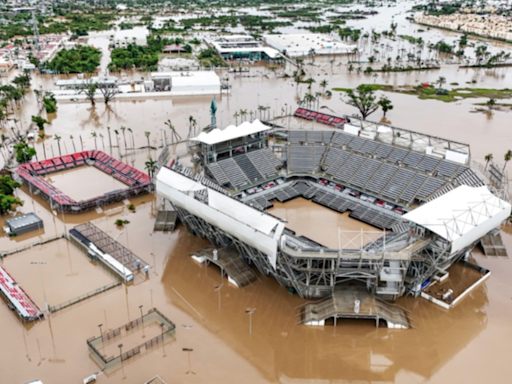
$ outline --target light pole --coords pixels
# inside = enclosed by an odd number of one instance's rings
[[[48,314],[48,305],[45,290],[44,283],[42,275],[40,266],[42,265],[46,265],[48,263],[44,261],[34,261],[30,263],[38,265],[38,270],[41,283],[44,297],[45,305],[45,309]]]
[[[123,361],[122,356],[122,350],[123,344],[119,344],[118,347],[120,350],[120,357],[121,361]]]
[[[214,291],[217,291],[218,293],[218,308],[221,309],[221,288],[223,287],[223,283],[219,285],[214,287]]]
[[[151,255],[153,256],[153,262],[155,271],[156,273],[156,268],[155,253],[154,238],[153,233],[150,233],[149,235],[151,238],[152,247],[152,251]]]
[[[196,375],[196,373],[195,372],[191,370],[191,363],[190,352],[193,352],[193,349],[191,348],[182,348],[183,351],[188,353],[189,370],[185,373],[187,374],[191,374]]]
[[[166,325],[162,322],[163,323],[160,323],[161,330],[162,346],[164,357],[166,356],[165,354],[164,337],[164,325]]]
[[[256,309],[257,308],[254,308],[250,309],[246,309],[245,313],[246,312],[249,316],[250,322],[249,330],[249,334],[252,335],[252,315]]]
[[[102,328],[103,324],[99,324],[98,326],[100,330],[100,335],[102,338]]]
[[[143,305],[140,305],[139,308],[140,309],[142,322],[143,322],[143,310],[142,312]]]

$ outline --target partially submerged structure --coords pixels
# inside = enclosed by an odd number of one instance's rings
[[[247,35],[223,35],[207,41],[207,44],[214,48],[220,56],[226,60],[248,59],[249,60],[265,60],[269,61],[276,60],[282,57],[281,53],[274,48],[265,46],[260,42],[256,40],[251,36]]]
[[[274,276],[280,284],[306,298],[323,298],[341,294],[352,286],[368,292],[380,300],[393,300],[404,295],[418,296],[433,278],[459,260],[465,259],[482,238],[491,232],[495,234],[511,212],[505,176],[485,174],[470,167],[470,151],[467,145],[407,130],[353,119],[336,130],[296,130],[272,129],[258,121],[202,133],[188,142],[188,152],[203,169],[200,173],[184,166],[177,160],[169,167],[162,168],[157,176],[157,193],[173,205],[181,222],[195,234],[208,239],[216,248],[235,247],[245,265],[256,267],[261,273]],[[348,211],[350,217],[381,229],[381,235],[376,238],[339,229],[339,238],[348,238],[346,245],[333,249],[286,229],[286,222],[265,212],[275,200],[284,202],[297,197],[303,197],[341,213]],[[402,320],[398,321],[396,312],[387,322],[407,326]],[[279,137],[279,141],[268,140],[272,136]],[[336,317],[348,317],[343,314],[330,314]],[[311,319],[318,322],[326,319]]]
[[[4,227],[4,231],[10,235],[18,235],[26,233],[35,230],[43,228],[43,221],[34,213],[28,213],[9,219],[5,220],[6,227]]]
[[[287,56],[292,58],[319,55],[330,55],[349,54],[357,52],[357,46],[347,44],[323,34],[307,33],[309,34],[273,34],[263,35],[264,41],[270,46]]]

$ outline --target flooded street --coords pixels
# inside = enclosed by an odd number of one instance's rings
[[[124,362],[116,371],[98,376],[98,384],[143,383],[157,374],[169,383],[406,383],[509,383],[512,376],[512,326],[512,262],[507,258],[484,257],[476,247],[470,261],[490,270],[492,275],[451,310],[445,310],[421,298],[403,297],[396,302],[409,311],[413,330],[375,328],[375,322],[339,320],[337,326],[315,327],[299,326],[298,307],[307,302],[292,294],[272,277],[260,275],[258,280],[240,290],[228,282],[216,266],[196,263],[189,255],[210,243],[191,234],[181,223],[173,233],[152,232],[160,202],[154,193],[131,198],[132,212],[123,201],[78,215],[52,213],[49,204],[23,186],[14,193],[25,204],[17,209],[18,213],[35,212],[44,222],[44,229],[13,237],[0,233],[0,254],[27,248],[1,258],[0,263],[43,310],[43,283],[49,305],[56,305],[111,283],[114,279],[75,247],[62,239],[40,245],[43,240],[62,234],[79,224],[90,221],[150,265],[149,275],[128,285],[122,284],[48,316],[45,320],[23,325],[5,303],[0,301],[0,335],[3,347],[0,356],[0,384],[19,384],[39,378],[46,384],[77,383],[102,368],[90,358],[86,340],[119,327],[140,317],[140,305],[144,313],[155,307],[176,324],[176,341]],[[59,156],[57,136],[63,137],[60,143],[62,155],[84,150],[99,149],[145,172],[145,161],[157,159],[172,133],[164,122],[170,120],[183,141],[190,133],[189,117],[196,119],[198,129],[209,125],[211,95],[143,100],[115,100],[107,105],[100,102],[93,106],[86,102],[59,101],[57,113],[49,115],[44,140],[37,138],[33,144],[39,158]],[[297,69],[290,64],[274,73],[266,66],[252,67],[247,77],[237,77],[225,70],[216,71],[231,87],[231,94],[217,97],[217,125],[221,127],[242,122],[235,114],[245,108],[254,116],[286,127],[328,130],[333,128],[291,117],[306,92],[321,92],[320,81],[328,80],[327,89],[357,87],[361,82],[402,86],[436,81],[441,76],[460,87],[512,89],[511,69],[466,69],[445,65],[439,70],[381,74],[376,77],[348,72],[346,56],[330,59],[322,56],[303,68],[316,81],[311,88],[282,77]],[[512,147],[512,113],[496,111],[492,116],[471,112],[475,105],[488,99],[466,99],[448,103],[395,93],[385,93],[395,106],[386,116],[391,125],[470,144],[472,161],[482,163],[489,152],[501,166],[505,152]],[[287,221],[287,228],[329,247],[339,248],[338,229],[357,231],[381,231],[302,198],[283,203],[275,202],[269,212]],[[46,176],[56,187],[78,201],[127,186],[91,166]],[[400,2],[399,8],[379,8],[382,16],[358,21],[350,20],[346,25],[387,29],[393,17],[399,24],[398,33],[413,35],[420,27],[405,20],[407,6]],[[332,90],[332,98],[321,97],[314,109],[338,115],[351,115],[358,111],[344,102],[345,95]],[[145,330],[144,339],[139,332],[108,345],[105,355],[117,355],[119,342],[129,349],[159,334],[160,328],[155,323]],[[13,116],[22,130],[27,128],[37,107],[33,91]],[[60,76],[33,75],[32,88],[52,89]],[[424,39],[454,41],[461,35],[432,28],[425,32]],[[106,52],[108,32],[92,36],[90,43]],[[505,226],[501,233],[508,251],[512,250],[512,225]],[[170,147],[171,157],[186,155],[188,149],[182,144]],[[127,79],[148,78],[150,73],[126,72]],[[453,275],[466,273],[471,282],[478,277],[471,272],[462,272],[455,265]],[[249,332],[248,308],[257,308],[252,317],[252,336]],[[511,44],[493,43],[493,49],[512,50]],[[182,348],[191,348],[190,363],[195,375],[187,375],[190,357]],[[368,119],[378,121],[383,117],[379,110]],[[214,287],[222,283],[220,304]],[[116,219],[129,221],[122,228],[115,225]],[[389,54],[407,44],[394,44]],[[101,68],[108,66],[108,58],[102,57]],[[271,108],[261,116],[257,107]],[[30,265],[34,261],[46,261],[47,265]],[[11,215],[0,216],[2,226]],[[373,50],[369,45],[363,48],[366,55]],[[7,126],[0,133],[12,134]]]

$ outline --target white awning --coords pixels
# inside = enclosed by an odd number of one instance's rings
[[[260,122],[262,121],[256,119],[252,122],[245,122],[238,126],[231,125],[223,129],[214,129],[209,132],[204,132],[200,133],[197,137],[190,139],[192,140],[201,142],[207,144],[211,145],[245,136],[256,133],[269,130],[272,128]]]
[[[492,194],[486,186],[476,188],[463,185],[427,203],[403,216],[403,218],[419,225],[437,234],[452,243],[451,253],[457,252],[480,238],[499,225],[511,215],[511,204]]]
[[[277,246],[285,226],[285,222],[266,213],[257,210],[233,198],[211,189],[168,168],[162,167],[157,175],[156,180],[156,186],[158,195],[172,202],[174,206],[183,208],[192,214],[221,229],[240,240],[266,254],[271,265],[276,268]],[[207,189],[207,204],[194,198],[194,192]]]

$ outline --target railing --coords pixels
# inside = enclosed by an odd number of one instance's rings
[[[118,279],[114,282],[101,287],[95,290],[79,296],[58,305],[49,307],[49,311],[53,313],[63,309],[94,296],[106,291],[117,286],[121,284],[121,281]]]
[[[42,240],[38,242],[20,247],[7,251],[0,253],[0,259],[6,256],[14,254],[31,248],[37,246],[41,245],[66,237],[64,233],[62,234],[56,235]]]

